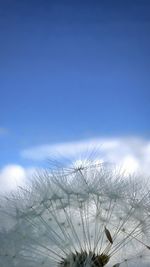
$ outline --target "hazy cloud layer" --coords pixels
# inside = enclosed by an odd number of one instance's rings
[[[138,171],[145,172],[149,175],[150,155],[150,140],[134,137],[128,138],[97,138],[88,140],[71,142],[65,143],[60,143],[51,145],[47,144],[31,148],[24,150],[21,154],[23,157],[37,161],[45,160],[49,158],[55,158],[59,160],[62,156],[69,158],[75,159],[88,157],[92,152],[92,156],[93,156],[108,162],[119,165],[121,167],[129,171],[130,173]]]

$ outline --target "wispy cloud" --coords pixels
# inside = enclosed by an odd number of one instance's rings
[[[54,158],[59,160],[63,156],[67,158],[78,159],[79,157],[83,158],[89,155],[91,151],[96,152],[92,154],[94,154],[95,158],[101,159],[108,162],[116,164],[121,167],[130,172],[139,171],[149,173],[150,157],[150,141],[143,138],[133,137],[129,137],[127,138],[124,137],[120,138],[96,138],[87,140],[53,144],[52,145],[48,144],[42,145],[36,147],[32,147],[24,150],[21,153],[22,157],[30,159],[37,161],[45,160],[49,158]]]

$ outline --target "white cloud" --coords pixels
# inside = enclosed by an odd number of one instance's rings
[[[0,191],[3,192],[12,190],[16,188],[17,184],[22,184],[24,181],[26,174],[25,176],[25,171],[21,166],[17,165],[7,165],[5,166],[4,166],[0,173],[0,185],[1,183]]]
[[[127,173],[133,174],[135,172],[145,173],[149,177],[150,165],[150,141],[145,139],[132,137],[133,138],[97,138],[88,140],[54,144],[52,145],[44,145],[31,148],[24,150],[21,155],[26,158],[30,159],[35,160],[37,167],[38,165],[36,161],[44,160],[44,161],[49,158],[55,161],[56,160],[61,161],[62,158],[66,160],[67,158],[67,164],[74,162],[74,165],[80,165],[81,161],[85,159],[93,159],[99,162],[106,162],[114,164],[118,168]],[[25,168],[19,165],[10,164],[3,167],[0,171],[0,193],[7,192],[15,189],[18,185],[23,186],[27,179],[37,172],[35,167]]]
[[[27,180],[27,177],[30,177],[35,171],[35,169],[33,168],[28,168],[26,169],[19,165],[10,164],[5,166],[0,170],[0,192],[1,194],[9,192],[12,190],[14,190],[18,187],[16,186],[23,186]]]
[[[140,164],[138,159],[137,159],[131,155],[128,155],[122,159],[119,165],[121,166],[119,166],[124,173],[128,174],[132,174],[139,171]]]
[[[72,160],[88,158],[88,156],[94,157],[111,163],[115,164],[124,170],[130,173],[137,172],[145,172],[149,175],[150,153],[150,140],[134,137],[124,137],[120,138],[98,138],[87,140],[53,144],[52,146],[48,144],[30,148],[22,151],[21,155],[26,158],[31,159],[36,161],[45,160],[49,158],[56,159],[60,160],[62,156]]]
[[[113,149],[117,149],[120,145],[120,140],[116,138],[116,139],[96,138],[94,139],[86,140],[62,143],[53,144],[51,145],[47,144],[29,148],[22,151],[21,155],[25,158],[36,160],[44,160],[50,158],[48,157],[60,158],[63,156],[68,157],[81,156],[90,153],[91,151],[96,152],[108,151]]]

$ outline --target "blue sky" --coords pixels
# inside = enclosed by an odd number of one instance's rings
[[[114,1],[108,0],[103,1],[90,0],[50,1],[46,0],[26,1],[0,0],[0,7],[0,112],[0,168],[10,163],[25,166],[31,165],[31,159],[22,156],[22,151],[32,147],[36,147],[46,144],[50,145],[102,137],[114,138],[122,136],[143,138],[149,141],[150,129],[149,121],[150,113],[150,80],[149,76],[150,64],[150,0],[138,0]]]

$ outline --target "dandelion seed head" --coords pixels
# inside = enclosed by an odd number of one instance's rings
[[[110,267],[129,266],[148,267],[150,256],[150,198],[149,189],[139,181],[133,177],[133,179],[125,177],[119,172],[115,172],[106,165],[98,162],[87,161],[83,163],[79,161],[75,165],[69,169],[62,168],[54,171],[46,170],[34,176],[33,181],[25,188],[21,188],[16,192],[11,194],[3,204],[1,210],[2,214],[13,220],[11,227],[2,226],[0,233],[0,238],[2,245],[0,248],[0,266],[4,267],[33,267],[37,266],[52,267],[101,267],[106,266]]]

